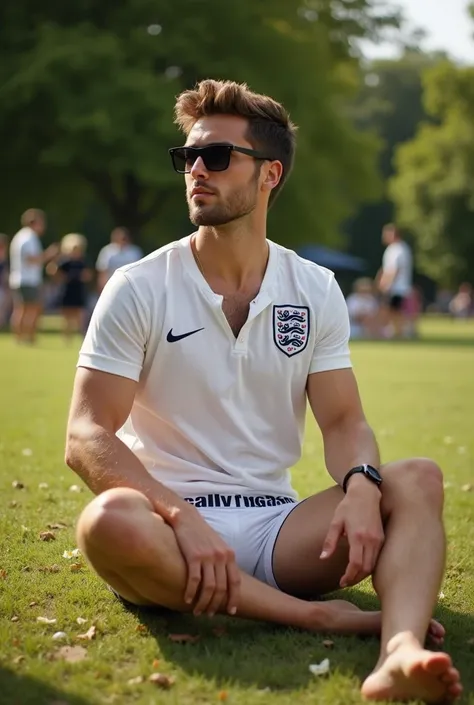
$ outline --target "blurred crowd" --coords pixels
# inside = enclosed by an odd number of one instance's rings
[[[84,333],[96,302],[105,284],[116,269],[139,260],[143,255],[141,249],[133,243],[127,228],[117,227],[112,230],[109,243],[101,249],[94,264],[88,260],[86,236],[76,233],[65,234],[60,242],[43,248],[41,241],[46,229],[46,217],[43,211],[31,208],[21,216],[21,228],[9,242],[6,235],[0,234],[0,329],[11,329],[19,342],[34,343],[40,316],[45,311],[58,311],[62,315],[64,336],[69,340],[76,333]],[[418,324],[421,314],[426,310],[451,316],[457,319],[465,319],[474,316],[474,298],[472,285],[462,283],[456,293],[441,289],[435,302],[426,307],[421,288],[413,284],[413,260],[410,248],[395,225],[389,224],[383,228],[382,239],[385,249],[379,272],[374,279],[366,277],[357,279],[347,299],[352,339],[414,338],[418,336]]]
[[[423,311],[450,315],[454,318],[466,319],[474,315],[474,302],[472,285],[465,283],[461,284],[457,292],[443,290],[439,292],[436,301],[429,306],[425,305],[422,289],[413,283],[413,259],[411,250],[396,225],[387,223],[382,232],[382,239],[385,249],[380,269],[375,279],[359,278],[354,283],[352,293],[347,297],[352,339],[416,338],[418,334],[418,323]]]
[[[125,227],[117,227],[112,231],[109,243],[101,249],[94,265],[87,258],[87,240],[84,235],[76,233],[65,234],[60,241],[44,249],[41,240],[46,230],[46,216],[42,210],[30,208],[21,217],[21,228],[9,242],[6,236],[0,234],[0,328],[10,328],[19,343],[34,343],[41,314],[46,310],[60,311],[63,321],[63,329],[66,339],[70,340],[75,333],[84,333],[94,306],[105,284],[116,269],[140,259],[143,255],[141,249],[133,244],[130,234]]]

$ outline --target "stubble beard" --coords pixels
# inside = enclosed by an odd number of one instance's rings
[[[214,205],[196,205],[188,199],[189,215],[190,220],[194,226],[222,226],[243,218],[251,213],[255,209],[257,201],[257,184],[256,180],[252,180],[251,184],[245,189],[233,194],[227,202]]]

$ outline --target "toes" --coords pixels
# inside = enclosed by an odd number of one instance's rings
[[[424,670],[429,673],[433,675],[440,676],[444,675],[449,672],[452,667],[452,663],[451,659],[448,654],[442,653],[430,653],[426,660],[424,661],[423,666]]]
[[[450,668],[447,672],[440,675],[440,679],[443,683],[450,684],[456,683],[460,680],[460,675],[459,671],[455,668]]]

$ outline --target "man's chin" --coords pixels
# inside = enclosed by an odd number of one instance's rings
[[[233,219],[218,213],[208,211],[204,208],[200,208],[190,212],[189,217],[192,224],[196,226],[209,226],[207,227],[223,225],[229,223]]]

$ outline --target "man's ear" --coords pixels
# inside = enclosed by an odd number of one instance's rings
[[[264,164],[268,167],[265,170],[266,174],[263,180],[261,188],[265,191],[272,191],[279,183],[282,177],[283,173],[283,167],[280,161],[273,161],[267,166],[267,162]]]

